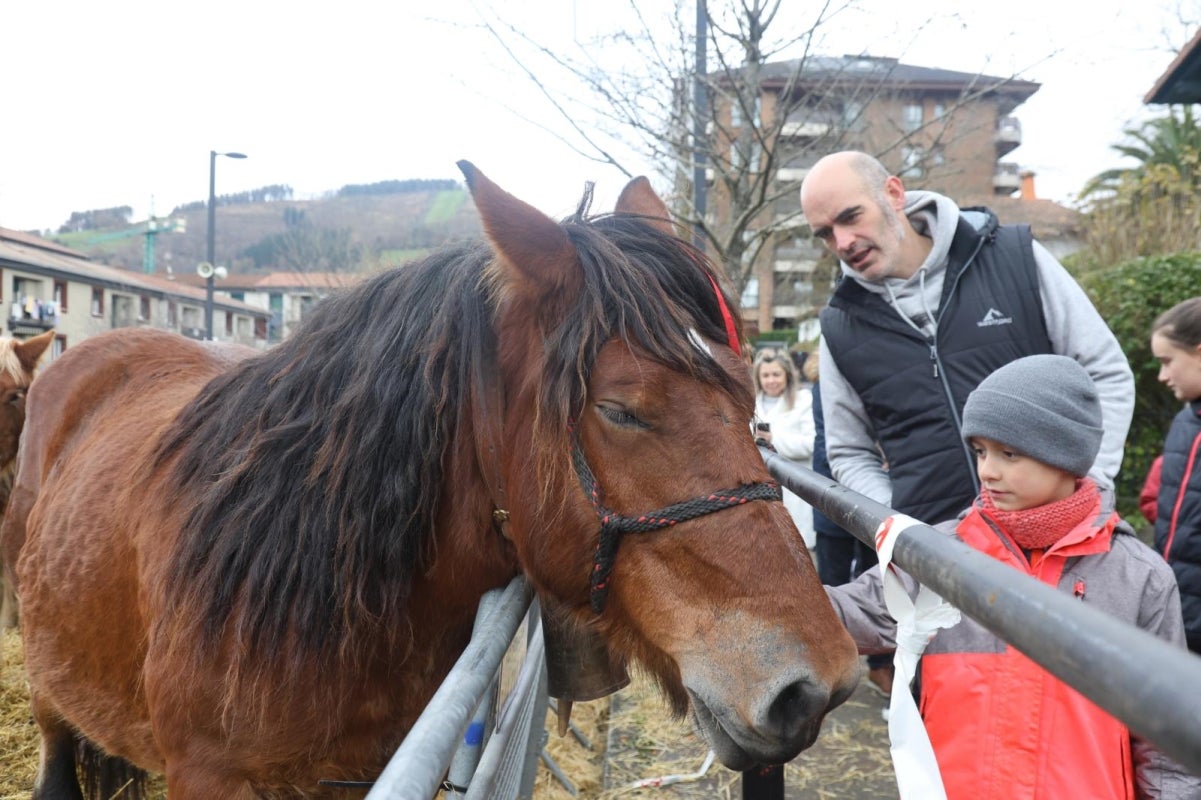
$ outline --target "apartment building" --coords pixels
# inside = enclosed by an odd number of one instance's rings
[[[136,273],[93,262],[76,251],[27,233],[0,228],[0,306],[5,312],[5,335],[23,339],[53,329],[57,332],[51,358],[83,339],[111,329],[134,326],[148,326],[174,331],[188,337],[204,340],[205,289],[182,284],[164,276]],[[257,307],[227,298],[214,296],[213,339],[263,348],[267,345],[269,313]]]
[[[772,209],[759,224],[770,224],[777,233],[757,255],[742,301],[745,318],[761,330],[796,327],[798,322],[813,317],[829,295],[829,278],[815,282],[815,271],[824,258],[833,265],[813,240],[800,215],[798,188],[809,168],[823,155],[843,149],[857,149],[876,154],[890,171],[901,176],[907,188],[936,190],[952,197],[1007,197],[1022,189],[1023,173],[1010,155],[1021,143],[1021,125],[1013,112],[1039,89],[1039,84],[1021,80],[908,65],[891,58],[843,56],[763,64],[758,75],[759,128],[772,134],[775,170]],[[719,92],[715,110],[727,143],[717,142],[717,149],[729,148],[740,132],[742,111],[729,103],[723,111]],[[720,182],[714,182],[710,207],[715,225],[731,209]]]

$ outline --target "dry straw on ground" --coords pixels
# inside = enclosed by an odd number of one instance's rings
[[[36,767],[38,740],[35,726],[30,716],[27,688],[22,663],[20,641],[16,631],[4,632],[0,665],[0,800],[28,799]]]

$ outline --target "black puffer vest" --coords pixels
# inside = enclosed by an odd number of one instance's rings
[[[1196,401],[1183,408],[1174,420],[1165,439],[1155,534],[1155,546],[1171,565],[1177,577],[1189,649],[1201,654],[1201,401]]]
[[[822,334],[839,369],[863,403],[889,466],[893,508],[932,525],[956,517],[977,495],[975,459],[960,437],[960,419],[967,396],[990,372],[1019,357],[1052,352],[1042,307],[1030,232],[1027,226],[998,226],[995,215],[984,209],[967,209],[985,212],[986,220],[979,230],[961,214],[948,254],[948,265],[937,313],[937,337],[930,341],[909,326],[885,300],[849,279],[842,280],[821,316]]]

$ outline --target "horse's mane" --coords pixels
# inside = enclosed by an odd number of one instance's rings
[[[241,647],[279,656],[290,645],[336,658],[351,641],[403,620],[409,584],[429,563],[436,514],[443,499],[445,454],[474,408],[473,393],[491,377],[497,357],[496,304],[502,295],[489,247],[479,243],[453,246],[325,299],[287,341],[210,382],[179,415],[159,446],[158,463],[171,463],[170,489],[193,503],[171,569],[169,599],[177,615],[194,608],[203,618],[202,651],[225,633],[236,633]],[[587,373],[602,344],[615,335],[625,336],[656,359],[751,399],[749,390],[696,348],[689,331],[724,342],[725,331],[706,259],[694,249],[631,216],[586,217],[588,195],[575,216],[562,223],[578,250],[584,284],[570,311],[544,333],[545,351],[528,356],[544,363],[538,413],[541,447],[566,461],[566,424],[583,406]]]
[[[13,345],[17,340],[11,339],[0,341],[0,377],[6,377],[19,384],[27,384],[28,376],[17,355]]]

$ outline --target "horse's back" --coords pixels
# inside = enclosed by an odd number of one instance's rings
[[[157,507],[152,466],[158,439],[185,405],[210,380],[246,353],[223,351],[162,331],[132,328],[85,339],[45,369],[31,387],[17,479],[2,532],[6,556],[13,563],[21,609],[21,624],[32,691],[51,707],[71,707],[82,731],[112,731],[112,738],[96,737],[106,750],[136,756],[139,762],[155,761],[140,679],[146,637],[140,571],[155,558],[156,538],[138,534],[152,528]]]

